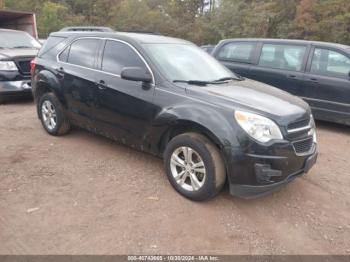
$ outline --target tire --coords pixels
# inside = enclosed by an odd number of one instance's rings
[[[39,114],[41,122],[44,128],[50,135],[57,136],[63,135],[69,132],[70,128],[70,124],[65,114],[62,106],[57,97],[52,93],[46,93],[40,97],[39,102]],[[54,118],[54,122],[48,120],[48,113],[46,114],[43,112],[49,108],[50,108],[51,112],[50,118]]]
[[[167,145],[164,154],[164,162],[166,171],[169,181],[176,191],[187,198],[196,201],[202,201],[207,200],[215,196],[223,187],[226,179],[225,165],[218,149],[209,139],[202,135],[195,133],[186,133],[174,137]],[[192,155],[192,160],[189,158],[186,159],[191,163],[183,164],[186,163],[185,153],[188,155]],[[202,167],[201,162],[205,163],[203,169]]]

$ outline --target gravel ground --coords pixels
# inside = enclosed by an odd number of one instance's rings
[[[9,104],[0,106],[0,254],[204,254],[350,254],[350,177],[349,173],[350,137],[350,127],[318,122],[319,157],[317,165],[306,176],[298,178],[278,192],[260,199],[246,200],[230,197],[227,188],[212,200],[202,203],[190,202],[175,192],[166,179],[161,160],[81,130],[74,130],[68,135],[57,138],[46,134],[36,116],[33,104],[27,102]]]

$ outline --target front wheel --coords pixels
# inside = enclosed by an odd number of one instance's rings
[[[225,167],[218,148],[204,136],[196,133],[186,133],[177,136],[169,142],[164,153],[164,158],[166,171],[169,181],[175,189],[177,191],[184,196],[192,200],[201,201],[209,199],[217,194],[224,185],[226,177]]]
[[[56,96],[52,93],[46,93],[40,98],[39,103],[39,113],[42,124],[46,131],[50,134],[56,136],[66,134],[70,129],[70,125],[68,120],[64,113],[62,106]]]

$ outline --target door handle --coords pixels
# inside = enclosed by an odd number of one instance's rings
[[[108,86],[105,82],[104,80],[101,80],[97,83],[96,84],[100,90],[103,90],[108,88]]]
[[[318,83],[318,79],[314,78],[310,78],[309,81],[314,83]]]
[[[288,75],[289,78],[296,79],[298,77],[295,75]]]

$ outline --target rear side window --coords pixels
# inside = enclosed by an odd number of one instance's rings
[[[241,42],[235,42],[233,43],[229,43],[223,46],[220,50],[217,56],[218,60],[224,60],[242,62],[250,62],[252,58],[255,47],[255,43]]]
[[[259,65],[265,67],[295,71],[301,71],[303,63],[304,56],[306,51],[306,46],[292,45],[265,44],[264,43],[259,61]]]
[[[45,42],[43,46],[40,50],[38,54],[38,57],[42,57],[43,58],[52,60],[56,60],[56,56],[60,49],[61,49],[67,44],[66,42],[67,38],[65,37],[60,37],[50,36]]]
[[[95,54],[100,40],[96,39],[79,39],[71,44],[70,48],[67,62],[72,64],[90,68],[94,68]]]
[[[128,45],[120,42],[107,40],[105,46],[102,63],[102,69],[103,71],[119,75],[124,67],[140,67],[146,69],[146,67],[144,63],[137,53]]]
[[[323,75],[327,75],[337,77],[343,77],[347,78],[349,76],[350,68],[350,59],[344,55],[338,52],[330,50],[325,49],[315,48],[313,55],[311,67],[311,73]]]

